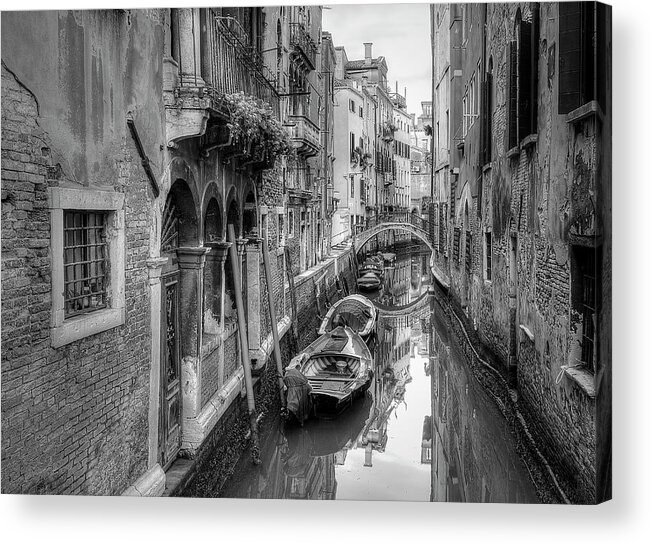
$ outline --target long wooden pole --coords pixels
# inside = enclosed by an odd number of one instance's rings
[[[272,332],[274,347],[274,357],[276,361],[276,368],[278,376],[278,384],[282,411],[286,412],[286,399],[284,394],[283,367],[282,363],[275,308],[275,303],[273,295],[271,267],[269,258],[268,245],[266,238],[266,233],[264,233],[262,239],[262,244],[263,260],[267,287],[267,291],[269,307],[270,323]]]
[[[243,368],[251,432],[252,442],[252,459],[255,464],[260,464],[260,459],[259,440],[253,386],[250,357],[248,346],[247,330],[242,295],[241,271],[239,265],[234,228],[232,224],[228,224],[228,237],[231,244],[229,250],[234,282],[235,292],[236,307],[240,340],[240,351]]]

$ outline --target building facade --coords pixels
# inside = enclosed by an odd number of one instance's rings
[[[317,7],[224,8],[6,13],[2,23],[2,323],[2,360],[3,492],[160,495],[165,491],[166,472],[180,456],[197,457],[208,442],[218,440],[245,395],[245,359],[253,372],[263,376],[273,346],[268,294],[271,290],[281,341],[307,300],[300,299],[290,281],[327,256],[333,155],[332,134],[322,139],[323,103],[328,80],[319,71],[333,64],[333,54],[320,59],[321,10]],[[326,293],[342,270],[332,259],[322,278],[321,294]],[[271,283],[267,283],[263,263],[262,239],[269,245]],[[240,294],[243,316],[237,311]]]
[[[608,458],[597,453],[598,436],[608,436],[610,405],[608,389],[599,385],[610,377],[610,205],[611,169],[610,68],[610,8],[594,2],[576,3],[450,4],[432,6],[434,124],[433,137],[433,205],[430,209],[431,231],[439,246],[435,254],[435,277],[448,288],[451,302],[502,364],[502,371],[518,393],[518,403],[570,500],[591,502],[609,495]]]

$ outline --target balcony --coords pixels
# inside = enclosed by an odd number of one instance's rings
[[[316,66],[316,45],[303,24],[299,23],[290,23],[290,44],[301,60],[305,63],[309,70],[314,70]]]
[[[210,48],[202,51],[190,32],[182,32],[185,26],[198,24],[198,10],[180,9],[178,14],[180,30],[177,38],[179,42],[173,58],[166,58],[164,62],[164,103],[166,108],[168,143],[172,148],[177,140],[201,135],[205,132],[208,120],[212,116],[228,121],[230,114],[225,105],[224,96],[241,91],[266,103],[271,109],[276,118],[280,118],[280,102],[273,75],[263,62],[260,54],[250,42],[250,38],[235,18],[220,16],[211,8],[207,19]]]
[[[292,132],[292,139],[299,155],[310,157],[317,155],[320,151],[321,147],[320,136],[320,130],[314,123],[304,116],[289,115],[289,120]]]

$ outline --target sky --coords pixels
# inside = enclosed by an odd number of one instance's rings
[[[344,46],[349,60],[364,59],[364,42],[373,42],[372,57],[384,56],[388,66],[388,84],[394,90],[397,79],[400,95],[407,88],[407,96],[408,113],[421,114],[420,101],[431,100],[431,65],[430,10],[429,4],[415,4],[398,3],[394,4],[324,4],[322,30],[331,32],[334,46]]]

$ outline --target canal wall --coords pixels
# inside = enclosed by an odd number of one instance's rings
[[[236,362],[237,368],[232,379],[235,383],[232,395],[227,398],[219,419],[205,439],[195,452],[186,452],[186,458],[190,458],[191,463],[180,463],[186,467],[180,477],[170,479],[165,494],[173,496],[218,496],[221,488],[232,474],[235,467],[242,455],[248,455],[251,444],[247,402],[241,365]],[[316,339],[318,326],[329,305],[352,291],[355,281],[352,247],[333,251],[331,255],[320,263],[293,278],[293,294],[286,288],[285,295],[288,299],[289,314],[278,323],[282,364],[286,366],[292,357]],[[254,374],[254,395],[259,421],[260,436],[264,438],[265,430],[279,416],[280,404],[276,366],[272,356],[273,347],[269,341],[264,343],[266,356],[258,360]],[[263,304],[263,311],[268,313],[268,304]]]
[[[544,443],[546,439],[531,422],[529,411],[523,406],[516,390],[512,389],[504,373],[505,364],[481,341],[457,303],[436,284],[432,291],[436,305],[442,310],[451,335],[449,341],[455,343],[464,355],[476,379],[493,399],[507,421],[516,440],[517,451],[529,470],[540,500],[546,503],[578,503],[585,502],[585,497],[580,496],[580,490],[573,486],[572,479],[566,472],[550,462],[545,453]]]

